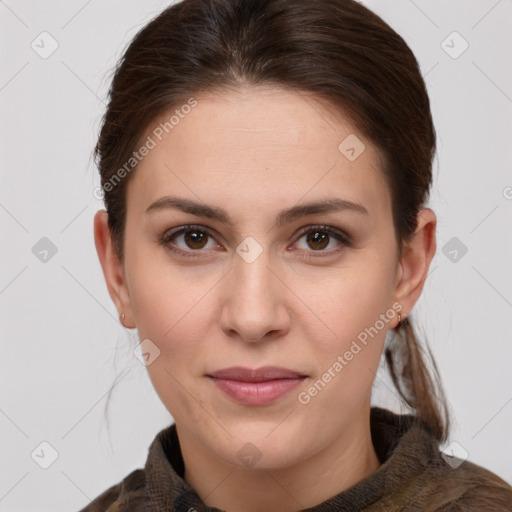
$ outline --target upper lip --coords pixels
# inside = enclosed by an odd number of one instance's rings
[[[286,379],[307,377],[303,374],[286,368],[271,366],[267,366],[254,369],[239,367],[232,367],[219,370],[209,374],[208,376],[221,379],[226,379],[247,382],[261,382],[278,379]]]

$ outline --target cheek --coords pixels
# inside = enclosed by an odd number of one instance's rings
[[[388,267],[381,265],[374,265],[363,263],[359,265],[348,266],[325,279],[323,283],[308,293],[312,306],[330,329],[332,336],[338,341],[336,349],[341,349],[348,343],[376,323],[379,319],[381,314],[385,314],[392,307],[392,288]],[[389,327],[390,318],[385,324],[385,328]],[[392,315],[395,310],[391,310],[387,316]],[[384,327],[379,324],[379,331]],[[326,349],[329,344],[326,339]]]
[[[209,283],[202,283],[190,278],[190,273],[170,264],[164,250],[156,249],[133,248],[126,260],[129,279],[130,298],[135,321],[140,339],[149,339],[156,344],[165,359],[171,361],[188,359],[193,356],[196,340],[200,339],[198,332],[200,325],[197,319],[205,305],[204,296]]]
[[[323,294],[318,291],[310,295],[321,317],[329,328],[330,336],[321,336],[310,334],[310,339],[315,340],[314,351],[318,357],[317,374],[306,392],[305,400],[311,399],[313,409],[318,407],[317,414],[322,415],[328,414],[329,404],[350,409],[361,403],[362,398],[369,395],[382,353],[386,335],[396,315],[396,311],[392,306],[392,291],[385,266],[362,265],[357,267],[352,266],[339,274],[339,279],[332,279],[325,283]]]
[[[156,278],[152,272],[142,272],[132,276],[132,286],[131,293],[133,310],[140,340],[149,339],[159,349],[159,355],[146,369],[156,393],[169,412],[175,417],[192,417],[197,422],[203,421],[201,414],[201,398],[190,382],[199,375],[202,366],[197,364],[203,360],[206,321],[208,314],[204,288],[196,282],[184,279],[178,271]]]
[[[141,278],[140,282],[133,287],[132,303],[138,331],[141,340],[148,338],[152,340],[165,355],[173,358],[186,359],[192,357],[195,347],[200,339],[199,331],[201,326],[198,320],[204,314],[205,300],[201,301],[203,293],[196,292],[190,290],[191,282],[183,283],[172,279],[158,280]]]

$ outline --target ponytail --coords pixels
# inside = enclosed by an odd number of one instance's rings
[[[385,358],[394,384],[400,396],[408,406],[416,411],[416,415],[429,429],[435,438],[441,442],[447,440],[450,422],[447,403],[442,390],[439,373],[430,349],[426,343],[422,346],[419,341],[410,319],[406,318],[395,328],[393,337],[385,350]]]

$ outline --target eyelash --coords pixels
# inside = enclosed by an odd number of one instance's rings
[[[204,257],[201,253],[205,251],[199,250],[201,249],[185,251],[177,248],[171,244],[172,239],[188,231],[196,230],[205,234],[215,240],[216,239],[211,229],[198,225],[189,225],[176,228],[163,234],[157,241],[167,249],[181,256],[193,258]],[[301,230],[298,236],[297,241],[306,235],[312,232],[319,231],[326,233],[329,237],[333,237],[340,242],[345,247],[352,247],[352,242],[350,237],[341,231],[325,225],[313,225]],[[320,253],[313,256],[313,254],[305,256],[307,258],[326,257],[339,252],[344,249],[342,248],[325,251],[321,249],[317,251],[312,250],[307,252]]]

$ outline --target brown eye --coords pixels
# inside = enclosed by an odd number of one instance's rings
[[[301,235],[295,245],[300,250],[311,254],[316,252],[318,256],[331,255],[341,250],[345,247],[351,247],[351,239],[343,232],[335,228],[331,228],[327,226],[314,226],[306,229],[302,230]]]
[[[187,246],[192,249],[202,249],[206,244],[209,235],[205,233],[198,230],[187,230],[184,234],[184,240]]]
[[[219,248],[211,232],[205,228],[193,226],[185,226],[166,233],[161,237],[160,242],[162,245],[175,252],[185,255],[193,255],[194,252],[198,256],[207,252],[207,249],[212,249]]]
[[[329,242],[329,235],[324,231],[316,231],[316,230],[308,233],[306,237],[307,242],[312,249],[317,250],[325,249]]]

